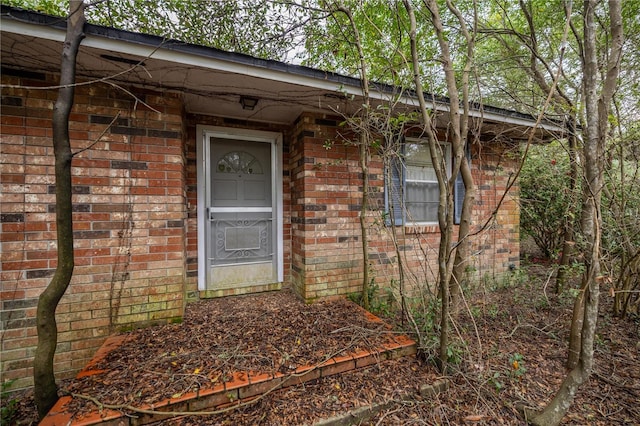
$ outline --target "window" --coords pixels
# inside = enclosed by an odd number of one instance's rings
[[[393,215],[393,223],[397,225],[405,223],[434,224],[438,222],[439,188],[436,174],[431,160],[430,149],[426,142],[418,140],[407,140],[403,145],[401,158],[391,161],[389,173],[389,181],[386,185],[386,203],[389,216]],[[464,186],[460,175],[456,178],[454,210],[455,223],[459,223],[464,192]],[[446,162],[447,174],[451,169],[451,145],[443,142],[441,145]]]
[[[431,159],[430,149],[428,145],[421,143],[409,142],[404,145],[405,176],[404,183],[405,204],[406,212],[406,218],[409,222],[428,223],[438,221],[439,190],[437,178]],[[451,157],[449,144],[443,144],[442,146],[447,164],[447,170],[450,170],[450,161]]]

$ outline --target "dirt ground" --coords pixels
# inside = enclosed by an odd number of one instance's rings
[[[293,425],[308,424],[372,404],[386,404],[378,414],[359,423],[375,425],[438,424],[526,424],[515,406],[542,407],[553,396],[565,374],[568,329],[573,299],[568,291],[559,296],[553,295],[549,267],[532,265],[499,282],[487,282],[478,288],[455,324],[455,334],[450,357],[454,371],[448,375],[449,389],[435,396],[420,396],[418,388],[442,377],[430,361],[407,357],[295,387],[272,392],[251,404],[216,416],[197,416],[169,419],[162,424],[194,425]],[[360,348],[375,347],[389,330],[367,320],[358,309],[345,301],[305,305],[286,292],[199,302],[189,306],[184,323],[133,331],[136,337],[106,358],[104,366],[112,372],[97,381],[92,377],[61,383],[61,391],[88,394],[108,404],[150,402],[190,390],[240,369],[253,369],[286,372],[298,365],[318,363],[329,356]],[[603,290],[595,349],[595,368],[590,380],[581,389],[562,424],[575,425],[640,425],[640,319],[614,319],[610,314],[611,299]],[[12,396],[18,400],[15,424],[35,424],[35,409],[29,392]],[[434,355],[437,341],[434,336],[425,336],[425,355]],[[411,328],[402,329],[396,315],[386,319],[397,326],[396,330],[411,332]],[[415,316],[419,324],[431,321],[426,314]],[[78,402],[77,411],[88,409]]]

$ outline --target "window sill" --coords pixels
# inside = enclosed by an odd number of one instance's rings
[[[438,224],[432,223],[427,223],[423,224],[417,224],[405,225],[405,234],[420,234],[439,233],[440,231]]]
[[[428,234],[435,233],[440,233],[439,225],[436,223],[424,223],[422,224],[418,223],[414,223],[409,225],[403,225],[399,224],[394,226],[397,228],[404,227],[404,233],[408,235]],[[454,227],[458,227],[460,224],[454,224]],[[391,226],[387,222],[386,226]]]

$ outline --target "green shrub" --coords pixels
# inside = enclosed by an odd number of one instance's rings
[[[368,287],[369,311],[374,314],[386,316],[390,315],[391,309],[391,305],[389,302],[389,295],[386,297],[380,294],[379,286],[372,280]],[[347,295],[347,299],[361,306],[363,305],[363,301],[362,292],[354,292]]]
[[[520,223],[523,236],[530,236],[546,257],[552,258],[560,251],[562,242],[565,221],[577,221],[579,217],[578,207],[570,205],[570,180],[569,176],[570,164],[567,152],[559,143],[555,142],[548,145],[540,146],[531,146],[520,175],[520,198],[521,208]]]

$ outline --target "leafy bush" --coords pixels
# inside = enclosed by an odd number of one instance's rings
[[[531,146],[520,175],[520,196],[521,210],[520,223],[523,236],[531,236],[546,257],[550,258],[557,254],[561,248],[565,221],[576,221],[579,217],[578,206],[571,206],[569,170],[570,171],[569,155],[559,142],[555,142],[550,144],[541,146]]]
[[[614,141],[607,149],[601,211],[602,215],[602,245],[603,257],[607,262],[607,269],[611,275],[608,282],[610,289],[615,296],[614,313],[620,316],[640,310],[640,231],[640,178],[639,155],[637,149],[640,130],[629,133],[626,138]],[[522,236],[530,236],[547,257],[553,258],[561,249],[564,225],[568,221],[573,221],[577,231],[580,217],[580,195],[575,197],[576,205],[571,206],[568,154],[560,143],[555,142],[549,145],[532,146],[523,166],[520,178],[521,226]],[[576,241],[580,244],[580,238],[576,235]]]
[[[367,293],[369,301],[369,311],[374,314],[379,315],[386,316],[390,315],[391,309],[389,301],[389,295],[386,297],[380,294],[380,290],[378,284],[372,279],[368,287],[368,291]],[[347,299],[363,307],[363,298],[362,292],[356,292],[347,294]]]

